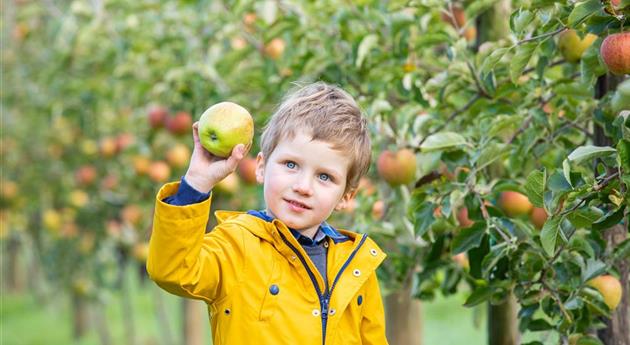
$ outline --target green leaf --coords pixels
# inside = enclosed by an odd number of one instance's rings
[[[515,85],[519,77],[521,76],[522,72],[527,65],[533,54],[538,46],[538,42],[527,42],[527,43],[519,45],[513,58],[510,65],[510,74],[511,80]]]
[[[533,331],[542,331],[549,330],[553,328],[553,326],[543,319],[535,319],[531,321],[530,321],[527,326],[528,330]]]
[[[475,163],[477,170],[481,170],[482,169],[496,160],[503,157],[509,153],[508,149],[509,149],[508,145],[501,143],[491,143],[483,148],[480,154]]]
[[[592,207],[590,208],[584,208],[578,209],[572,212],[567,215],[567,219],[571,222],[574,227],[578,228],[591,228],[592,224],[602,217],[603,212],[597,208]]]
[[[545,189],[546,179],[546,170],[542,171],[536,170],[531,172],[528,176],[526,180],[525,189],[526,194],[532,204],[538,207],[543,207],[544,205],[543,194]]]
[[[516,33],[523,31],[531,22],[535,17],[534,13],[530,11],[526,10],[519,9],[513,17],[513,22],[512,20],[513,27],[513,31]]]
[[[541,243],[545,251],[549,256],[553,256],[555,252],[556,242],[558,234],[560,230],[560,224],[563,220],[563,216],[555,215],[546,221],[541,231]]]
[[[486,224],[477,222],[472,227],[463,229],[453,238],[452,245],[452,254],[455,255],[469,250],[475,248],[479,246],[484,235],[486,231]]]
[[[356,63],[356,67],[359,68],[361,67],[366,57],[373,47],[375,47],[378,42],[378,36],[374,34],[369,34],[363,38],[358,48]]]
[[[618,163],[625,171],[630,172],[630,142],[626,140],[622,139],[618,143],[616,147],[617,148],[618,156]]]
[[[615,261],[622,260],[628,260],[630,257],[630,239],[626,239],[615,247],[613,254],[613,258]]]
[[[570,162],[579,163],[585,160],[589,160],[591,159],[609,156],[617,152],[614,148],[607,146],[598,146],[587,145],[576,148],[567,158]]]
[[[465,307],[471,307],[479,304],[487,300],[491,297],[492,293],[491,287],[487,286],[481,286],[476,288],[468,298],[464,304]]]
[[[606,264],[601,261],[593,259],[588,259],[587,261],[586,268],[582,271],[581,278],[581,282],[584,283],[593,278],[600,275],[606,271]]]
[[[418,237],[424,235],[429,228],[433,223],[435,219],[433,214],[435,207],[434,203],[428,202],[420,202],[414,209],[414,215],[415,233]]]
[[[570,184],[573,189],[573,185],[571,182],[570,164],[568,159],[564,159],[563,162],[563,174],[568,183]]]
[[[483,63],[480,68],[480,70],[481,74],[485,74],[487,73],[494,68],[494,67],[501,59],[511,48],[501,48],[494,50],[491,54],[484,59]]]
[[[564,192],[572,190],[571,186],[562,174],[558,173],[553,173],[549,178],[547,182],[548,189],[554,192]]]
[[[593,230],[601,230],[610,228],[618,223],[622,220],[624,215],[625,205],[622,205],[619,209],[610,212],[606,215],[600,220],[592,224]]]
[[[444,149],[462,145],[466,144],[466,139],[458,133],[452,132],[441,132],[432,135],[427,138],[421,146],[421,149],[425,152]]]
[[[577,4],[569,15],[568,20],[568,26],[571,28],[576,28],[580,24],[591,16],[597,13],[602,7],[600,0],[589,0]]]
[[[591,336],[583,336],[579,338],[576,344],[577,345],[604,345],[599,339]]]

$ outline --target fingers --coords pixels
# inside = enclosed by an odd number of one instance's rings
[[[198,122],[194,122],[192,126],[193,141],[195,145],[195,146],[200,145],[199,135],[198,130]]]

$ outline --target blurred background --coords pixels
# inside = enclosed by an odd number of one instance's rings
[[[472,269],[466,252],[481,246],[483,231],[461,237],[460,231],[491,217],[517,219],[504,222],[507,234],[529,234],[541,249],[538,232],[548,215],[542,210],[542,222],[527,212],[513,214],[500,207],[501,192],[520,189],[531,170],[562,168],[562,161],[570,151],[591,138],[582,125],[583,115],[602,105],[597,121],[611,123],[608,105],[620,77],[613,79],[609,93],[596,99],[593,86],[606,71],[597,53],[601,38],[591,48],[581,41],[590,27],[582,26],[587,15],[573,25],[581,35],[568,45],[578,57],[567,58],[555,38],[576,6],[574,2],[485,0],[479,1],[342,1],[73,0],[6,0],[2,2],[1,184],[2,307],[0,313],[1,344],[68,344],[187,345],[212,343],[205,305],[166,294],[147,278],[145,267],[156,192],[163,183],[178,180],[185,172],[192,149],[191,125],[211,104],[228,100],[246,107],[254,118],[257,135],[249,158],[214,190],[213,209],[240,210],[263,208],[261,188],[255,184],[253,161],[262,127],[285,93],[298,83],[321,80],[339,85],[355,96],[369,119],[374,151],[373,164],[352,207],[329,221],[335,226],[369,233],[390,255],[379,273],[386,302],[389,338],[393,345],[412,344],[558,344],[567,335],[585,328],[561,328],[557,310],[548,313],[548,324],[518,324],[513,307],[505,324],[489,321],[498,314],[484,301],[508,301],[515,275],[497,276],[504,284],[490,292],[495,277],[480,269],[482,255]],[[492,265],[511,255],[518,261],[527,248],[499,254],[483,262]],[[489,210],[467,196],[476,182]],[[482,243],[497,244],[506,234],[489,231]],[[617,18],[598,1],[601,18]],[[532,48],[526,41],[538,35],[547,40]],[[497,328],[511,340],[496,341]],[[446,128],[452,131],[443,137],[430,136]],[[619,26],[600,24],[600,32]],[[533,311],[518,316],[530,320]]]

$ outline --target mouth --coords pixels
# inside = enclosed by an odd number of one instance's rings
[[[310,209],[312,208],[303,203],[294,200],[286,199],[282,199],[286,202],[297,207],[305,209]]]

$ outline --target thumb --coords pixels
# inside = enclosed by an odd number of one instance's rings
[[[236,168],[239,162],[243,159],[245,152],[245,145],[241,144],[239,144],[234,147],[230,156],[227,160],[226,163],[227,166],[230,171],[234,171]]]

